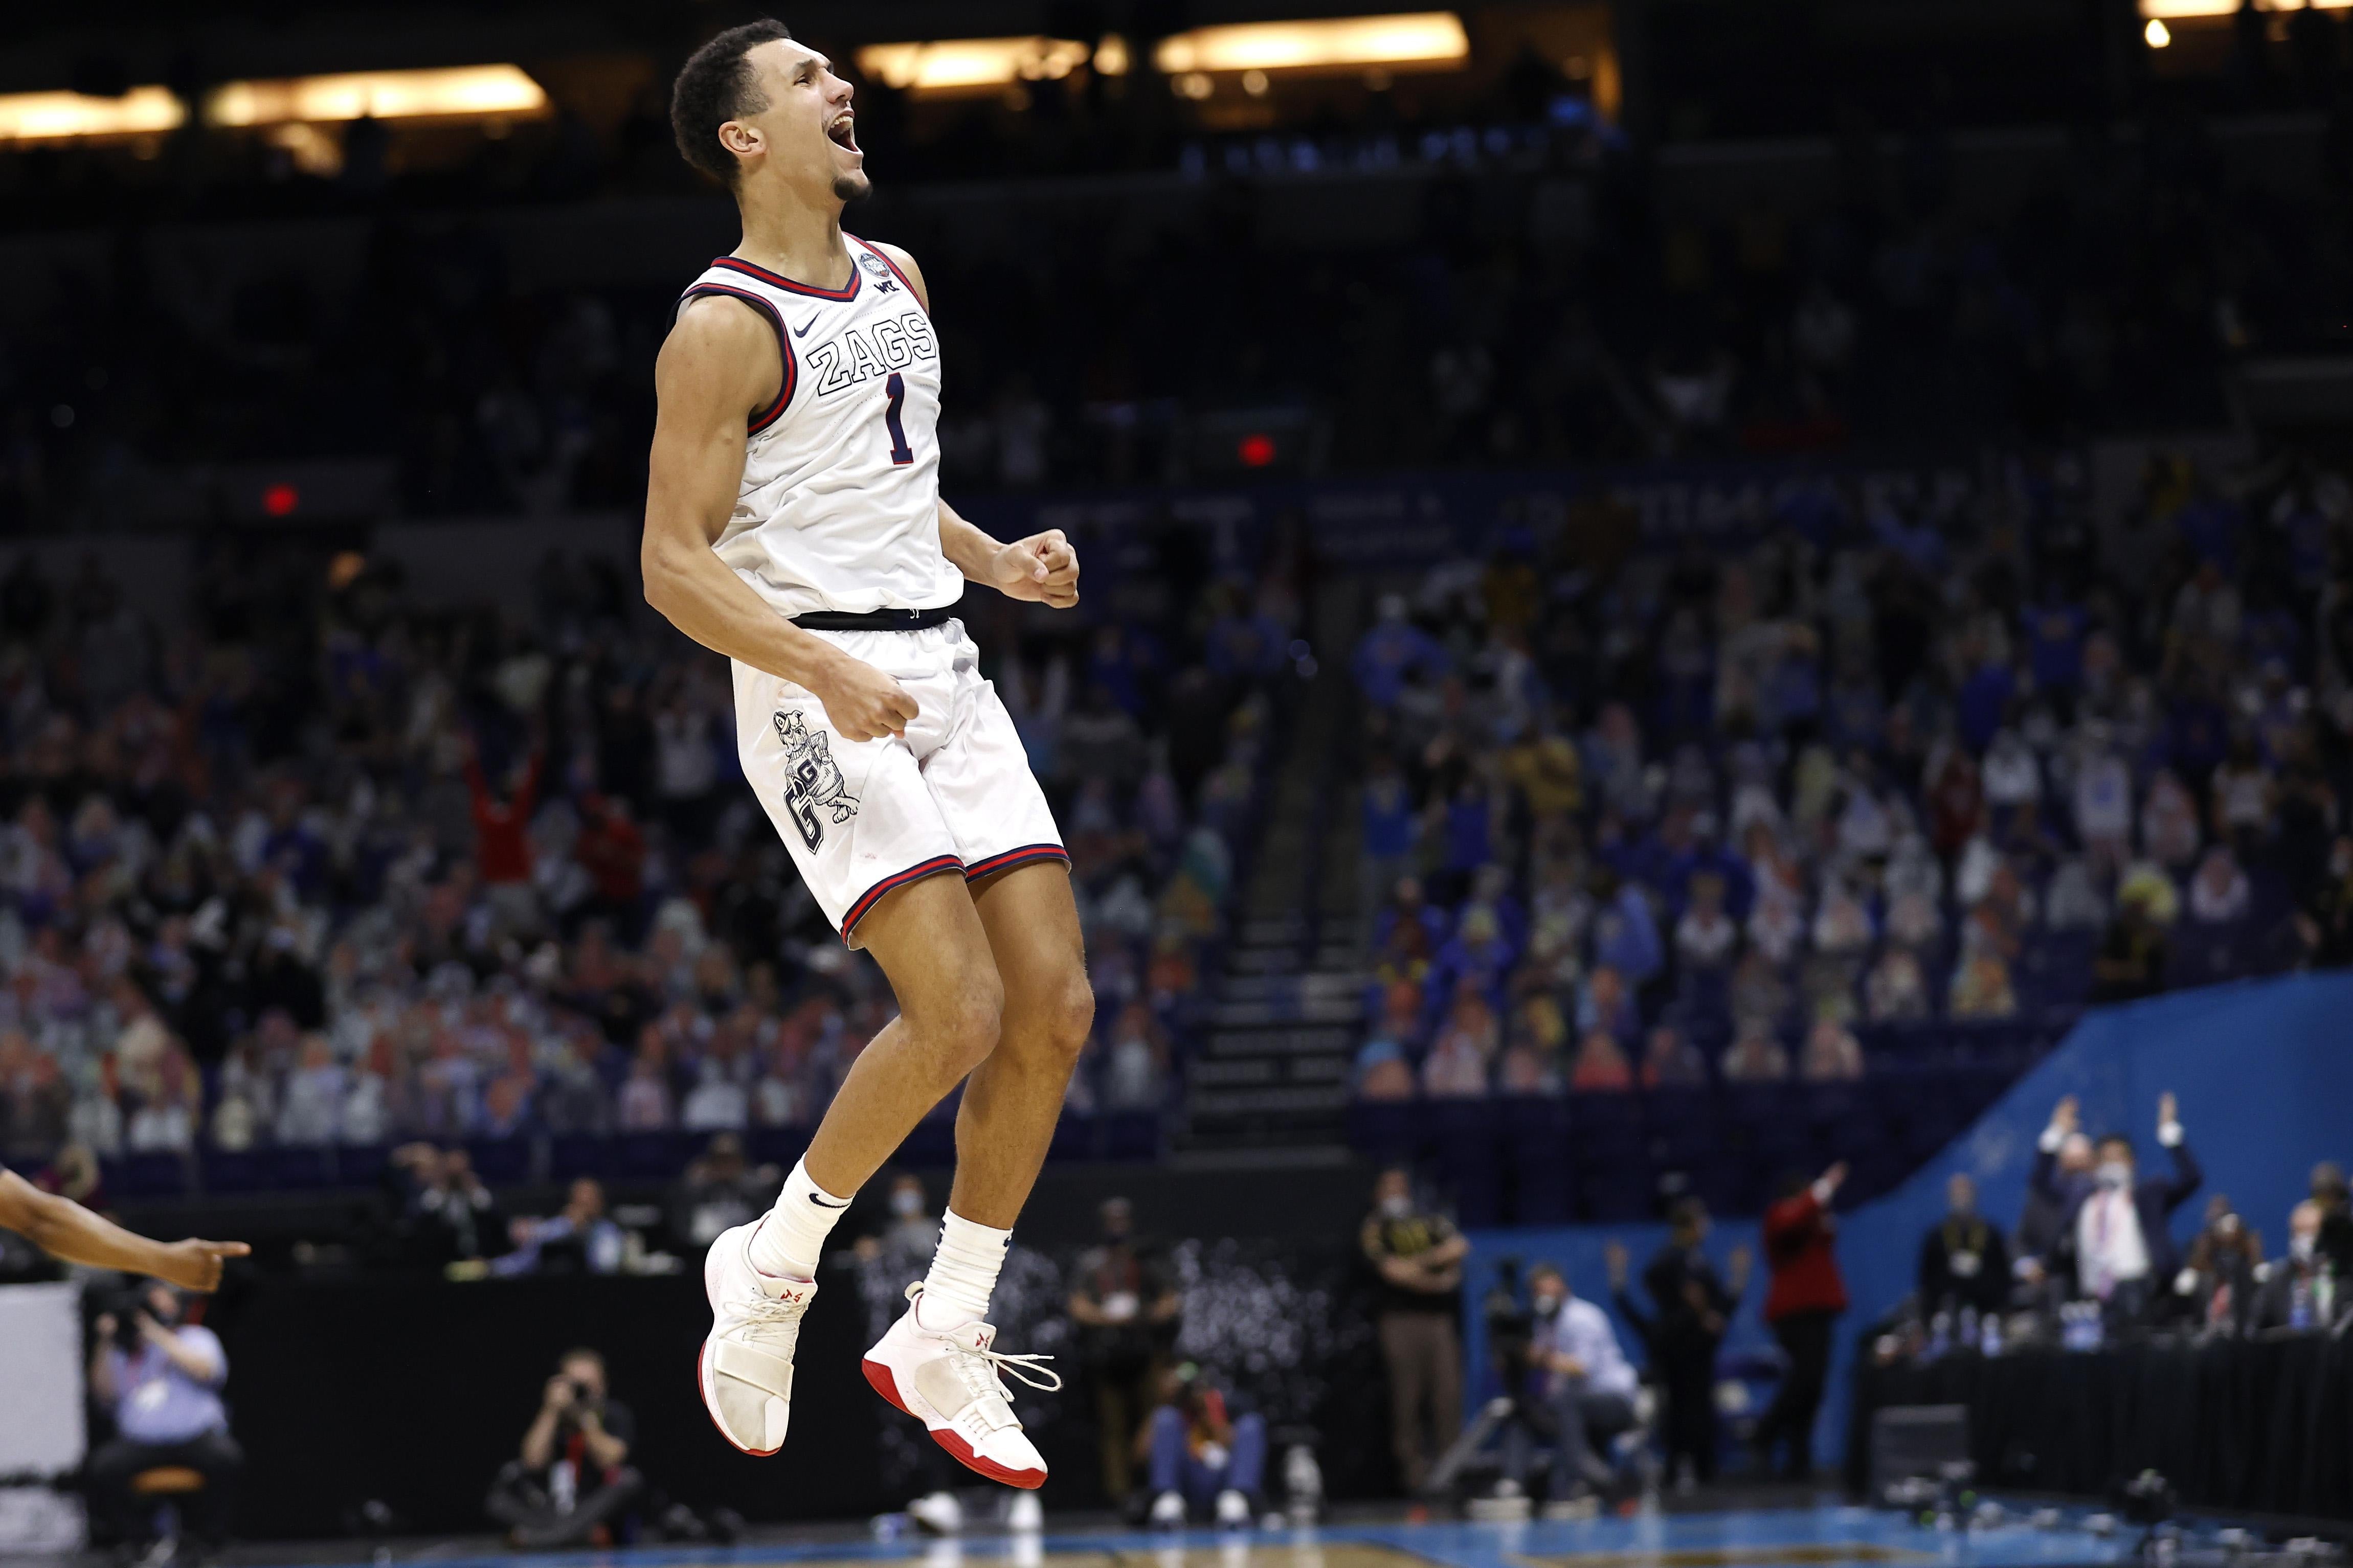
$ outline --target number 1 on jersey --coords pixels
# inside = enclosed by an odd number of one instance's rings
[[[894,466],[904,466],[913,463],[913,456],[903,428],[902,411],[905,399],[905,389],[902,374],[894,372],[888,376],[886,383],[887,405],[885,412],[885,422],[892,442],[891,456]]]

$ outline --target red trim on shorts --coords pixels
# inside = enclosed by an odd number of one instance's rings
[[[1020,847],[968,865],[964,873],[968,882],[1033,861],[1051,859],[1068,865],[1071,858],[1062,845],[1048,843]]]
[[[955,855],[943,855],[919,863],[885,879],[871,887],[852,904],[843,919],[840,931],[845,943],[858,923],[881,898],[893,889],[926,877],[946,871],[963,869],[963,862]]]

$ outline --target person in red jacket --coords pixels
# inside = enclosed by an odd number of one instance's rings
[[[526,763],[513,770],[512,795],[503,800],[492,792],[481,767],[477,749],[470,739],[465,749],[464,768],[476,834],[476,868],[503,931],[529,930],[537,924],[536,901],[533,887],[533,858],[529,832],[541,783],[543,753],[535,745]]]
[[[1834,1321],[1849,1302],[1833,1248],[1836,1226],[1829,1205],[1848,1172],[1842,1161],[1809,1184],[1801,1174],[1789,1177],[1762,1219],[1762,1246],[1771,1276],[1763,1315],[1788,1355],[1788,1366],[1775,1398],[1753,1436],[1761,1468],[1769,1468],[1778,1442],[1787,1439],[1786,1477],[1805,1479],[1812,1473],[1811,1439],[1826,1382]]]
[[[635,940],[638,931],[638,910],[642,901],[647,849],[644,835],[631,818],[628,801],[623,796],[591,793],[580,800],[581,826],[574,845],[574,858],[587,873],[595,889],[589,911],[609,922],[615,934],[625,942]]]

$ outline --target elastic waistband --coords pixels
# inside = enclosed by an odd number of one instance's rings
[[[938,626],[955,617],[955,606],[942,606],[924,609],[879,609],[868,612],[810,612],[790,617],[792,624],[807,630],[842,632],[884,631],[916,631]]]

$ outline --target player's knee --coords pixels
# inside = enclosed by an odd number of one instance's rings
[[[1067,1063],[1074,1064],[1084,1049],[1092,1033],[1095,1006],[1092,987],[1083,968],[1075,966],[1052,990],[1044,1009],[1040,1031],[1052,1052]]]
[[[932,1020],[930,1031],[952,1079],[961,1079],[994,1052],[1000,1034],[1004,1004],[1001,984],[993,973],[977,973],[955,988],[951,997],[940,1005]]]

